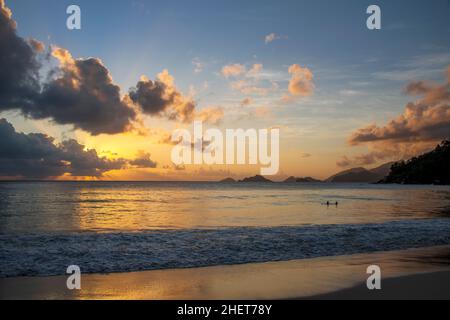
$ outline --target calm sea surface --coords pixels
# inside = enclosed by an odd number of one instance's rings
[[[0,182],[0,277],[52,275],[64,274],[67,266],[73,264],[79,265],[83,272],[117,272],[287,260],[450,244],[450,187],[369,185],[363,184],[244,184],[151,182]],[[328,201],[339,205],[324,205]]]

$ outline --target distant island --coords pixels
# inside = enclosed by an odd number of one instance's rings
[[[260,175],[254,175],[256,176],[248,177],[247,177],[241,180],[236,180],[230,177],[224,179],[219,181],[221,183],[238,183],[255,182],[272,183],[274,182]]]
[[[274,181],[268,179],[260,175],[256,175],[251,177],[247,177],[241,180],[236,180],[230,177],[224,179],[219,181],[221,183],[239,183],[254,182],[273,183]],[[309,177],[299,178],[291,176],[283,181],[281,182],[288,183],[305,183],[318,182],[322,182],[322,181]]]
[[[318,180],[311,177],[300,177],[302,178],[291,176],[283,181],[283,182],[288,183],[306,183],[323,182],[320,180]]]
[[[238,181],[240,182],[274,182],[260,175],[256,175],[252,177],[248,177],[241,180]]]
[[[234,183],[238,182],[234,179],[229,177],[230,178],[225,178],[225,179],[218,181],[221,183]]]
[[[390,172],[380,183],[414,184],[425,184],[448,185],[450,184],[450,140],[444,140],[432,151],[416,157],[411,158],[410,160],[397,162],[392,165]]]

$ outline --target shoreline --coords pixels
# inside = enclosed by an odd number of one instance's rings
[[[183,269],[172,269],[105,274],[82,274],[81,282],[82,290],[67,290],[65,276],[0,278],[0,300],[8,300],[23,299],[27,300],[68,299],[119,299],[168,300],[265,299],[394,299],[435,296],[441,299],[450,299],[450,286],[443,286],[450,280],[450,245],[425,248],[351,255],[276,262],[271,262]],[[367,277],[366,267],[373,264],[380,265],[382,272],[382,291],[369,291],[365,285]]]

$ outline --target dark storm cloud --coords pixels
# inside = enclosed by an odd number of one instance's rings
[[[16,34],[16,24],[9,9],[4,5],[4,0],[0,0],[0,111],[9,110],[19,110],[24,115],[33,119],[50,119],[60,125],[72,125],[94,135],[122,133],[131,130],[138,117],[137,112],[152,116],[163,116],[170,120],[185,122],[193,120],[196,106],[191,98],[183,96],[173,84],[173,79],[166,70],[159,74],[155,81],[143,79],[122,98],[119,86],[113,83],[109,70],[97,58],[74,59],[67,50],[60,48],[52,48],[50,55],[59,60],[59,66],[48,73],[47,82],[41,82],[39,78],[41,67],[38,59],[45,48],[42,43],[34,39],[26,40]]]
[[[135,118],[135,112],[121,96],[119,87],[113,83],[109,72],[98,59],[73,59],[68,51],[58,48],[53,50],[52,55],[60,61],[60,68],[50,71],[51,80],[44,84],[40,84],[38,74],[40,67],[36,54],[44,50],[42,43],[34,39],[27,41],[17,36],[15,23],[11,16],[11,11],[4,6],[4,1],[0,0],[0,110],[18,109],[25,115],[34,119],[48,118],[59,124],[69,124],[95,135],[103,133],[112,134],[126,131],[131,127],[131,123]]]
[[[157,167],[157,163],[151,159],[151,155],[148,153],[143,152],[145,151],[140,151],[136,159],[129,161],[129,164],[137,168],[155,168]]]
[[[34,178],[41,178],[53,176],[59,176],[63,174],[65,170],[65,165],[60,156],[60,152],[54,142],[52,138],[42,134],[29,134],[17,133],[13,126],[4,119],[0,119],[0,176],[9,176],[13,177],[18,176]]]
[[[82,176],[99,177],[108,171],[121,169],[125,167],[128,162],[124,159],[109,160],[103,157],[99,157],[96,150],[92,149],[85,150],[85,146],[80,144],[75,140],[71,139],[71,140],[64,141],[58,146],[62,156],[66,162],[70,163],[70,168],[69,173],[73,176]]]
[[[16,23],[11,18],[11,11],[5,7],[3,0],[0,0],[0,111],[5,110],[19,108],[25,108],[32,104],[35,99],[39,89],[38,73],[40,66],[36,58],[36,54],[34,48],[38,41],[32,41],[31,45],[26,41],[16,35]]]
[[[56,145],[54,139],[46,135],[31,133],[30,134],[18,133],[11,124],[4,119],[0,119],[0,176],[35,178],[44,178],[61,176],[65,173],[75,176],[80,176],[101,177],[105,172],[116,169],[121,169],[127,165],[127,161],[123,159],[111,160],[99,156],[95,150],[85,150],[85,146],[81,145],[75,140],[68,140]]]
[[[157,81],[148,80],[146,81],[142,80],[137,83],[136,88],[131,89],[129,95],[132,101],[141,107],[144,113],[152,115],[157,115],[164,111],[173,101],[173,95],[169,95],[165,97],[166,86],[163,82]]]
[[[112,134],[124,132],[131,128],[131,123],[135,118],[135,112],[120,95],[120,88],[113,83],[109,72],[100,60],[94,58],[74,60],[66,49],[55,48],[51,54],[60,61],[60,69],[58,77],[45,85],[34,107],[24,110],[26,114],[36,119],[51,118],[59,124],[73,124],[75,128],[81,129],[96,135],[103,133]]]
[[[167,70],[165,70],[159,74],[157,79],[153,81],[145,77],[143,77],[137,84],[135,88],[130,89],[129,94],[130,99],[141,109],[144,114],[151,115],[165,116],[170,120],[177,120],[183,122],[187,122],[192,120],[195,114],[196,105],[192,99],[183,95],[173,84],[174,80]]]

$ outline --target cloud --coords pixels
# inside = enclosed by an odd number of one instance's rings
[[[136,104],[143,113],[148,115],[165,117],[170,120],[174,120],[186,123],[197,119],[214,124],[220,122],[224,115],[223,109],[219,107],[210,107],[197,111],[195,102],[191,97],[183,95],[174,84],[174,79],[166,69],[157,75],[157,79],[153,81],[144,76],[141,78],[136,87],[130,90],[129,95],[132,102]]]
[[[167,70],[165,70],[157,75],[157,79],[153,81],[143,76],[136,86],[136,88],[131,89],[129,93],[130,98],[135,104],[139,106],[143,113],[149,115],[153,115],[164,116],[171,120],[177,120],[183,122],[188,122],[192,120],[194,115],[196,106],[194,101],[189,97],[184,96],[174,85],[174,79]]]
[[[35,98],[39,90],[39,73],[40,64],[36,57],[36,51],[30,43],[17,36],[16,31],[16,24],[12,17],[12,13],[5,5],[4,1],[0,0],[0,95],[0,111],[19,108],[29,105]]]
[[[336,165],[339,167],[346,168],[344,167],[349,167],[352,163],[350,159],[346,156],[342,156],[342,158],[336,162]]]
[[[196,73],[197,74],[202,72],[204,68],[204,63],[197,57],[192,60],[192,64],[194,67],[194,73]]]
[[[350,158],[346,156],[341,157],[341,159],[336,162],[336,166],[346,168],[344,167],[366,166],[371,165],[376,163],[380,161],[385,161],[390,158],[394,158],[399,154],[393,150],[383,150],[381,151],[372,151],[364,154],[360,154]]]
[[[268,117],[272,115],[272,112],[270,108],[269,107],[261,106],[262,107],[258,107],[254,108],[253,112],[253,116],[257,117],[258,118],[264,118]]]
[[[67,50],[60,48],[54,48],[51,55],[59,61],[59,68],[49,72],[49,81],[41,85],[39,77],[40,65],[37,54],[44,50],[44,45],[38,41],[33,39],[27,41],[16,35],[16,23],[12,20],[10,11],[1,0],[0,15],[0,36],[1,40],[0,55],[0,111],[18,109],[26,116],[35,119],[41,119],[48,118],[59,124],[71,124],[76,128],[82,129],[95,135],[102,133],[118,133],[128,130],[135,116],[135,111],[120,97],[120,88],[114,84],[108,71],[98,59],[92,58],[74,60]]]
[[[29,45],[33,48],[35,52],[40,53],[41,53],[45,51],[45,47],[44,43],[41,42],[35,39],[29,39],[28,41]]]
[[[208,108],[203,108],[203,109],[196,113],[196,118],[204,122],[210,123],[211,124],[216,124],[220,123],[224,116],[224,111],[222,107],[206,107]]]
[[[310,158],[312,155],[309,153],[301,153],[300,156],[302,158]]]
[[[251,105],[253,101],[252,99],[247,97],[248,98],[244,98],[240,103],[240,106],[247,106]]]
[[[124,168],[128,162],[123,159],[119,159],[111,160],[104,157],[99,157],[96,151],[92,149],[86,150],[85,146],[72,139],[56,144],[53,138],[43,134],[32,133],[28,134],[20,133],[16,132],[13,126],[4,119],[0,119],[0,176],[7,177],[40,178],[58,177],[64,174],[69,174],[74,177],[81,176],[100,177],[107,171]]]
[[[435,142],[450,136],[450,85],[448,78],[447,83],[440,85],[421,81],[410,83],[405,90],[409,94],[423,96],[415,102],[410,102],[406,105],[404,113],[390,121],[385,125],[380,127],[374,124],[359,129],[350,136],[349,141],[350,145],[356,145],[369,142],[406,142],[429,141]],[[447,69],[447,77],[449,77],[449,72]]]
[[[299,64],[294,64],[289,67],[288,71],[291,76],[288,87],[289,93],[294,96],[301,96],[303,97],[312,95],[314,91],[313,74],[308,68],[302,68]]]
[[[141,150],[138,153],[138,154],[136,159],[130,161],[129,164],[137,168],[155,168],[157,167],[157,163],[151,159],[151,154],[145,152]]]
[[[252,65],[250,69],[248,71],[246,66],[242,64],[233,64],[227,65],[222,68],[222,75],[227,78],[232,77],[237,77],[241,76],[246,77],[256,77],[260,74],[263,69],[263,65],[258,63]]]
[[[169,164],[171,165],[167,165],[163,166],[163,169],[169,170],[180,171],[185,171],[186,169],[185,165],[177,165],[173,163]]]
[[[253,64],[252,68],[251,68],[247,74],[247,76],[256,76],[260,74],[260,73],[263,69],[263,65],[261,64]]]
[[[241,79],[236,81],[235,81],[230,84],[232,89],[246,95],[257,95],[264,96],[269,94],[269,93],[278,89],[278,85],[274,82],[267,84],[271,86],[264,86],[260,83],[257,81],[245,79]]]
[[[264,74],[262,73],[263,69],[263,64],[253,64],[249,70],[244,72],[241,76],[230,83],[232,89],[246,95],[256,95],[265,96],[272,92],[276,91],[279,87],[277,83],[269,78],[266,78]]]
[[[431,53],[419,55],[402,61],[391,66],[389,66],[389,70],[373,72],[372,76],[377,79],[392,81],[400,81],[402,82],[426,78],[434,77],[441,72],[443,67],[447,66],[450,60],[450,52],[448,52]]]
[[[71,55],[67,50],[55,47],[51,53],[60,63],[58,75],[55,79],[44,85],[42,92],[33,107],[22,109],[25,114],[35,119],[50,118],[59,124],[71,124],[76,128],[84,130],[94,135],[103,133],[112,134],[128,131],[132,127],[132,123],[136,116],[136,112],[129,104],[126,99],[122,99],[119,86],[115,85],[108,70],[99,59],[94,58],[82,59],[73,59]]]
[[[60,157],[62,162],[66,163],[65,173],[68,173],[72,176],[76,176],[101,177],[104,173],[108,171],[121,169],[125,167],[128,162],[124,159],[110,160],[104,157],[99,157],[96,150],[92,149],[86,149],[85,146],[79,143],[76,140],[72,139],[64,141],[60,144],[57,147],[60,153]]]
[[[282,39],[286,39],[289,37],[285,36],[278,35],[275,33],[271,33],[265,36],[265,44],[268,44],[274,41]]]
[[[222,68],[222,73],[224,77],[228,78],[233,76],[234,77],[241,75],[245,73],[246,73],[246,68],[244,65],[240,64],[229,64],[231,65],[227,65]]]
[[[156,135],[157,139],[157,143],[160,144],[175,145],[179,142],[176,142],[172,141],[172,135],[170,132],[163,130],[159,130],[159,133]]]
[[[348,89],[343,89],[345,90],[340,90],[339,93],[341,96],[352,97],[359,96],[363,94],[364,94],[364,92],[356,90]]]
[[[34,39],[26,40],[16,35],[16,24],[11,17],[11,11],[5,7],[4,1],[0,0],[0,71],[0,111],[18,110],[25,116],[32,119],[50,119],[56,124],[71,125],[76,129],[81,129],[93,135],[123,133],[139,127],[143,123],[142,115],[165,117],[170,120],[184,122],[190,121],[194,118],[196,105],[192,98],[184,96],[175,86],[173,77],[165,70],[158,75],[156,80],[152,81],[143,77],[129,93],[122,96],[120,87],[113,82],[111,74],[101,60],[96,58],[75,59],[67,49],[52,46],[50,56],[60,62],[56,68],[51,68],[43,82],[38,75],[45,72],[40,63],[39,54],[45,50],[44,44]]]
[[[382,126],[371,124],[357,130],[350,135],[348,141],[351,146],[364,145],[368,146],[371,151],[370,154],[359,156],[359,162],[373,162],[391,157],[409,157],[428,150],[433,147],[442,140],[450,137],[450,66],[446,71],[446,82],[442,84],[422,81],[412,82],[406,86],[405,92],[411,95],[420,96],[418,100],[407,104],[403,113]]]

